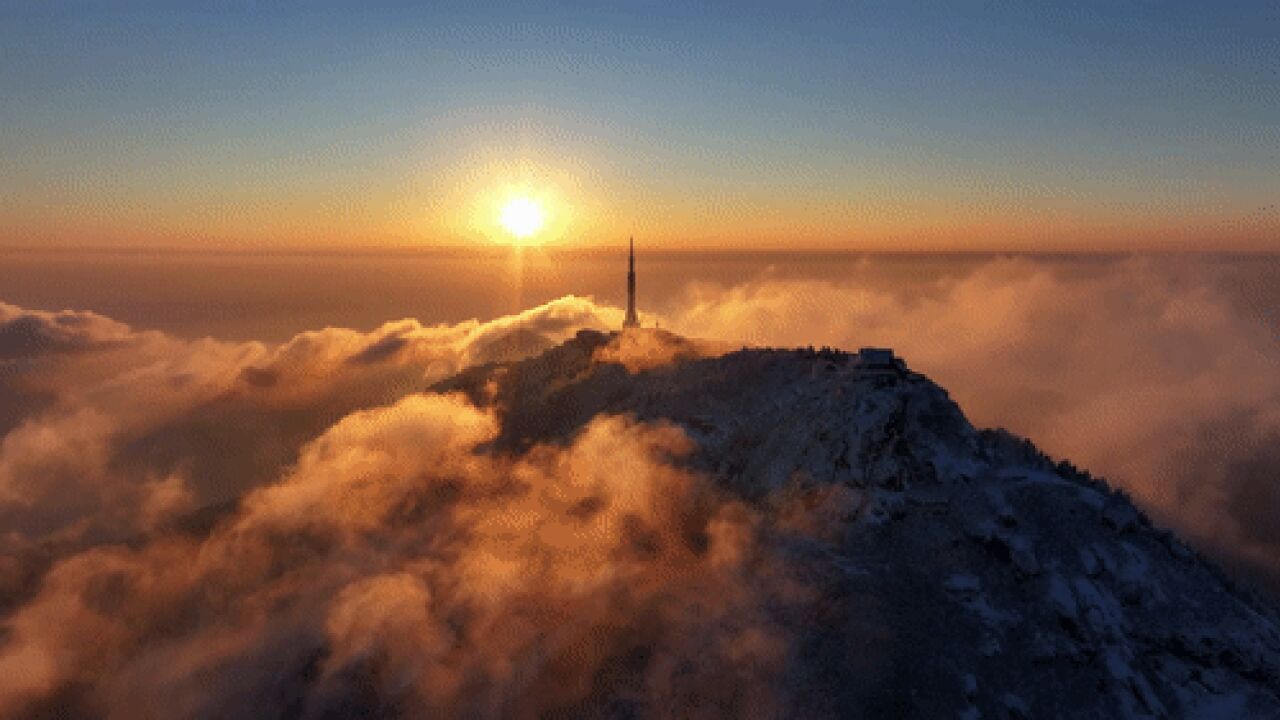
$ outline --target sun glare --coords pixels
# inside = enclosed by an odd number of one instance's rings
[[[545,219],[543,210],[537,202],[525,197],[511,199],[502,208],[499,219],[501,224],[519,241],[525,241],[537,233],[543,226]]]

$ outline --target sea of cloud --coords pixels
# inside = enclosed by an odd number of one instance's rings
[[[270,717],[404,716],[533,717],[552,710],[602,715],[655,706],[680,715],[743,715],[787,702],[788,663],[796,636],[777,614],[814,596],[763,535],[761,513],[677,466],[691,443],[675,426],[638,426],[624,417],[599,417],[567,446],[537,447],[514,458],[476,451],[498,432],[498,419],[459,396],[424,392],[429,385],[468,366],[536,353],[584,328],[617,326],[621,312],[571,296],[505,319],[434,327],[401,320],[364,334],[338,328],[303,334],[280,346],[184,340],[133,329],[89,312],[40,312],[0,304],[5,433],[0,448],[0,715],[7,717]],[[626,346],[612,360],[639,363],[644,350]]]
[[[471,365],[531,355],[584,329],[615,327],[623,313],[585,298],[567,297],[511,317],[435,327],[404,319],[367,333],[327,327],[278,345],[182,339],[132,328],[91,312],[47,312],[0,305],[0,715],[133,717],[335,715],[358,706],[389,717],[409,708],[478,716],[536,715],[545,710],[627,712],[589,705],[601,698],[684,714],[741,714],[788,706],[797,653],[785,610],[820,596],[768,538],[787,511],[746,506],[675,463],[691,442],[678,429],[601,416],[569,444],[504,458],[475,452],[496,434],[498,419],[456,397],[423,392],[433,383]],[[1170,272],[1157,260],[1136,258],[1070,278],[1032,259],[996,259],[911,296],[835,282],[765,278],[733,286],[692,284],[661,323],[690,337],[760,345],[888,346],[946,387],[977,424],[1005,426],[1125,488],[1156,517],[1266,582],[1279,577],[1280,355],[1275,328],[1237,313],[1212,278]],[[619,344],[610,358],[636,371],[681,359]]]

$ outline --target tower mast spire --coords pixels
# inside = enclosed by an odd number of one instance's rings
[[[626,328],[632,328],[639,327],[639,322],[636,310],[635,294],[636,290],[635,285],[635,269],[634,236],[630,238],[629,260],[629,267],[627,277],[628,302],[627,311],[623,327]]]

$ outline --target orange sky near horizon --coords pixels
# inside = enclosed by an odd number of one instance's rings
[[[617,198],[574,197],[547,190],[531,190],[528,195],[555,197],[543,204],[550,222],[531,239],[543,247],[586,248],[616,245],[634,234],[646,247],[665,249],[912,251],[1185,251],[1280,251],[1280,219],[1266,213],[1198,212],[1172,217],[1151,212],[1104,208],[1077,210],[1040,207],[994,208],[968,203],[868,201],[808,198],[696,197],[645,198],[626,203]],[[204,203],[167,203],[140,199],[89,202],[4,212],[0,217],[0,248],[170,248],[186,250],[286,250],[401,249],[509,245],[513,239],[501,226],[486,192],[452,210],[433,213],[430,201],[380,197],[245,198]]]
[[[512,237],[498,222],[503,202],[514,197],[536,198],[548,221],[532,240],[539,245],[573,248],[615,245],[634,234],[648,247],[664,249],[918,251],[1066,251],[1217,250],[1272,251],[1280,249],[1280,211],[1257,192],[1219,192],[1192,177],[1176,187],[1147,185],[1127,176],[1091,180],[1049,177],[1036,185],[961,163],[939,163],[932,176],[918,163],[883,162],[857,167],[806,167],[800,160],[787,168],[745,167],[736,175],[703,165],[639,174],[644,161],[606,146],[535,147],[538,137],[515,143],[496,134],[467,127],[444,143],[425,137],[401,156],[366,167],[342,165],[342,158],[329,158],[321,168],[283,164],[257,168],[207,158],[209,173],[192,175],[190,169],[145,166],[136,162],[87,168],[83,175],[65,175],[15,189],[0,200],[0,246],[286,250],[484,246],[510,244]]]
[[[701,182],[696,190],[664,186],[654,179],[625,177],[608,160],[564,162],[550,153],[533,154],[525,147],[526,161],[513,161],[500,150],[480,152],[434,168],[427,152],[379,178],[368,172],[328,185],[313,177],[282,184],[262,175],[217,179],[105,183],[89,189],[84,183],[53,183],[10,194],[0,206],[0,247],[313,250],[503,246],[514,240],[499,222],[503,202],[516,197],[532,198],[546,211],[547,223],[531,240],[538,246],[576,248],[612,246],[635,234],[645,247],[667,249],[915,251],[1150,251],[1213,250],[1268,251],[1280,250],[1280,212],[1249,196],[1240,201],[1184,202],[1185,210],[1150,197],[1104,200],[1087,191],[1022,193],[987,182],[968,188],[938,180],[934,192],[924,190],[925,178],[875,174],[801,182]]]

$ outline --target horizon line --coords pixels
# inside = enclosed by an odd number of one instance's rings
[[[42,253],[59,255],[79,253],[133,255],[164,254],[176,255],[253,256],[331,256],[506,255],[517,253],[578,254],[588,255],[626,251],[626,242],[622,239],[617,245],[600,243],[586,245],[552,244],[527,246],[471,243],[410,245],[406,244],[384,245],[256,246],[216,245],[201,247],[186,245],[38,245],[0,244],[0,253]],[[1280,256],[1280,248],[1213,248],[1152,246],[1127,248],[1071,248],[1055,247],[1039,249],[1010,247],[935,248],[833,247],[823,246],[777,247],[727,247],[707,245],[660,245],[646,248],[641,243],[639,253],[649,255],[701,255],[716,254],[732,256],[773,255],[983,256],[988,255],[1046,256],[1136,256],[1149,255]]]

